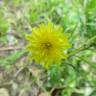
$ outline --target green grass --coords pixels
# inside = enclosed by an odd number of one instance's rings
[[[45,78],[42,86],[49,92],[50,92],[52,88],[54,89],[55,87],[60,89],[60,96],[71,96],[73,93],[77,95],[73,95],[76,96],[84,96],[84,91],[82,94],[81,90],[85,88],[87,83],[89,87],[94,89],[94,91],[87,96],[95,96],[96,92],[96,60],[93,61],[92,57],[96,58],[96,39],[92,40],[93,41],[87,44],[89,44],[88,49],[85,48],[86,46],[83,46],[85,49],[79,53],[77,54],[76,48],[77,50],[81,45],[85,43],[85,45],[87,41],[96,36],[96,0],[4,0],[2,5],[0,5],[0,48],[5,47],[7,48],[9,45],[8,34],[10,33],[8,29],[11,29],[12,36],[16,38],[17,41],[16,44],[13,43],[12,47],[20,45],[21,47],[21,43],[25,48],[27,43],[27,42],[25,38],[27,34],[29,34],[32,30],[32,28],[37,26],[41,23],[48,23],[46,22],[51,21],[55,24],[62,26],[64,31],[70,35],[69,39],[72,44],[72,48],[68,51],[69,55],[71,52],[75,53],[66,60],[62,61],[60,66],[51,66],[48,71],[44,73]],[[2,52],[6,55],[3,57],[2,55],[0,58],[0,66],[2,66],[6,69],[11,70],[11,66],[15,64],[21,57],[25,55],[26,51],[24,48],[20,50],[6,52],[4,51]],[[23,62],[30,64],[31,61],[28,61],[27,56],[26,59],[27,62]],[[40,70],[46,70],[41,68]],[[14,42],[15,41],[10,41],[13,42]]]

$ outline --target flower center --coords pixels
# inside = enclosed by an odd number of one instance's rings
[[[44,48],[48,49],[49,50],[52,46],[52,44],[48,42],[46,43],[44,43]]]

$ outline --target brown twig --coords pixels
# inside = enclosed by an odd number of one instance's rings
[[[25,66],[21,68],[16,72],[16,74],[14,76],[15,79],[26,67]]]
[[[23,46],[19,46],[21,47],[2,47],[1,46],[0,51],[8,51],[19,50],[23,48]]]
[[[7,83],[0,84],[0,88],[3,87],[11,86],[12,84],[12,82],[5,82]]]

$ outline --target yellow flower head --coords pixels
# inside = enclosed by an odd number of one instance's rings
[[[68,42],[68,38],[67,34],[65,34],[60,26],[55,26],[53,23],[49,22],[46,26],[46,24],[41,24],[37,27],[32,29],[34,30],[32,32],[27,38],[29,42],[27,48],[32,54],[32,58],[31,59],[35,60],[35,62],[39,64],[43,64],[44,67],[48,67],[49,65],[54,63],[55,64],[59,63],[61,59],[63,59],[67,57],[67,54],[65,54],[66,49],[70,48],[71,46],[72,45]]]

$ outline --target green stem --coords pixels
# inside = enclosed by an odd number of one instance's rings
[[[89,39],[85,44],[88,43],[90,43],[96,39],[96,34],[95,36]]]
[[[91,38],[80,46],[80,47],[76,49],[70,53],[69,53],[68,57],[72,56],[80,52],[89,48],[90,46],[91,48],[90,44],[96,39],[96,34],[95,36]]]
[[[96,69],[96,63],[92,62],[89,61],[84,58],[80,57],[81,56],[76,56],[77,58],[86,63],[89,64],[94,68],[95,67]]]

